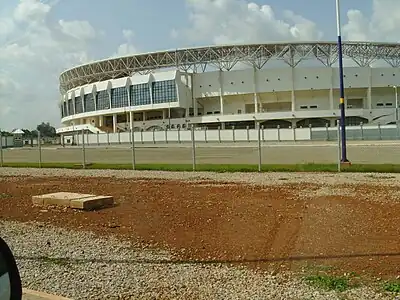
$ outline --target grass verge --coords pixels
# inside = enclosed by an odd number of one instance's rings
[[[337,164],[269,164],[267,165],[262,165],[262,172],[337,172]],[[343,172],[360,172],[383,173],[400,173],[400,164],[355,164],[341,168]],[[258,165],[228,164],[198,164],[195,171],[227,172],[258,172]],[[136,164],[136,170],[182,171],[192,171],[192,164]],[[132,170],[132,164],[120,164],[94,163],[88,165],[86,169],[101,169],[124,170]],[[81,169],[82,167],[81,163],[42,163],[42,168],[53,168],[76,169]],[[15,162],[13,163],[4,163],[3,167],[26,168],[39,168],[39,163],[23,163]]]
[[[313,275],[305,277],[305,280],[307,283],[317,288],[329,291],[332,291],[343,292],[351,288],[350,279],[349,277],[345,277],[345,276],[338,277],[327,275]]]
[[[383,287],[383,289],[387,292],[395,293],[396,294],[400,294],[400,281],[392,281],[390,282],[386,282]]]

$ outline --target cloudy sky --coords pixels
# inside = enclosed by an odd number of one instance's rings
[[[59,109],[58,74],[65,69],[81,63],[113,56],[150,51],[172,49],[179,47],[225,43],[266,42],[284,40],[336,40],[335,7],[334,0],[174,0],[0,0],[0,128],[10,129],[18,127],[33,128],[42,121],[48,121],[58,127],[60,122]],[[368,40],[397,42],[400,38],[400,0],[342,0],[342,21],[344,38],[348,40]]]

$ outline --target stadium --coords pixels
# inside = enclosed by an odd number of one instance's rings
[[[284,43],[211,46],[140,54],[103,60],[75,67],[60,74],[60,108],[63,127],[57,132],[68,133],[83,125],[91,132],[122,132],[130,129],[143,130],[185,129],[191,125],[210,128],[254,128],[259,124],[267,128],[289,128],[334,126],[339,116],[339,91],[338,48],[336,42]],[[397,88],[400,84],[400,43],[346,42],[343,44],[346,117],[346,125],[373,124],[394,124],[397,120]]]

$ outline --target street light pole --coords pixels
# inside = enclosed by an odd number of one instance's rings
[[[393,86],[393,87],[395,91],[395,119],[397,125],[399,121],[398,110],[399,103],[398,102],[398,86]]]
[[[344,84],[343,65],[343,61],[342,42],[341,33],[340,10],[340,0],[336,0],[336,19],[337,23],[338,49],[339,71],[340,81],[340,113],[341,135],[341,162],[344,163],[349,162],[347,158],[346,132],[345,117],[345,105]]]

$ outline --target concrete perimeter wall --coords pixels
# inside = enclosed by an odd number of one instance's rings
[[[313,128],[270,129],[262,129],[260,133],[262,141],[273,141],[277,142],[294,141],[332,141],[337,140],[337,127],[317,128]],[[194,131],[194,137],[196,142],[210,143],[243,142],[258,141],[258,129],[236,129],[214,130],[206,130],[202,129]],[[369,126],[359,126],[346,127],[347,140],[396,140],[400,139],[400,132],[399,127],[395,125]],[[167,143],[187,143],[191,142],[191,130],[166,130],[164,131],[146,131],[134,132],[134,139],[136,143],[148,144]],[[132,142],[132,135],[128,132],[123,132],[119,133],[113,133],[85,134],[85,144],[92,145],[125,144]],[[82,134],[77,134],[74,136],[65,136],[64,141],[65,145],[76,144],[82,144]]]

